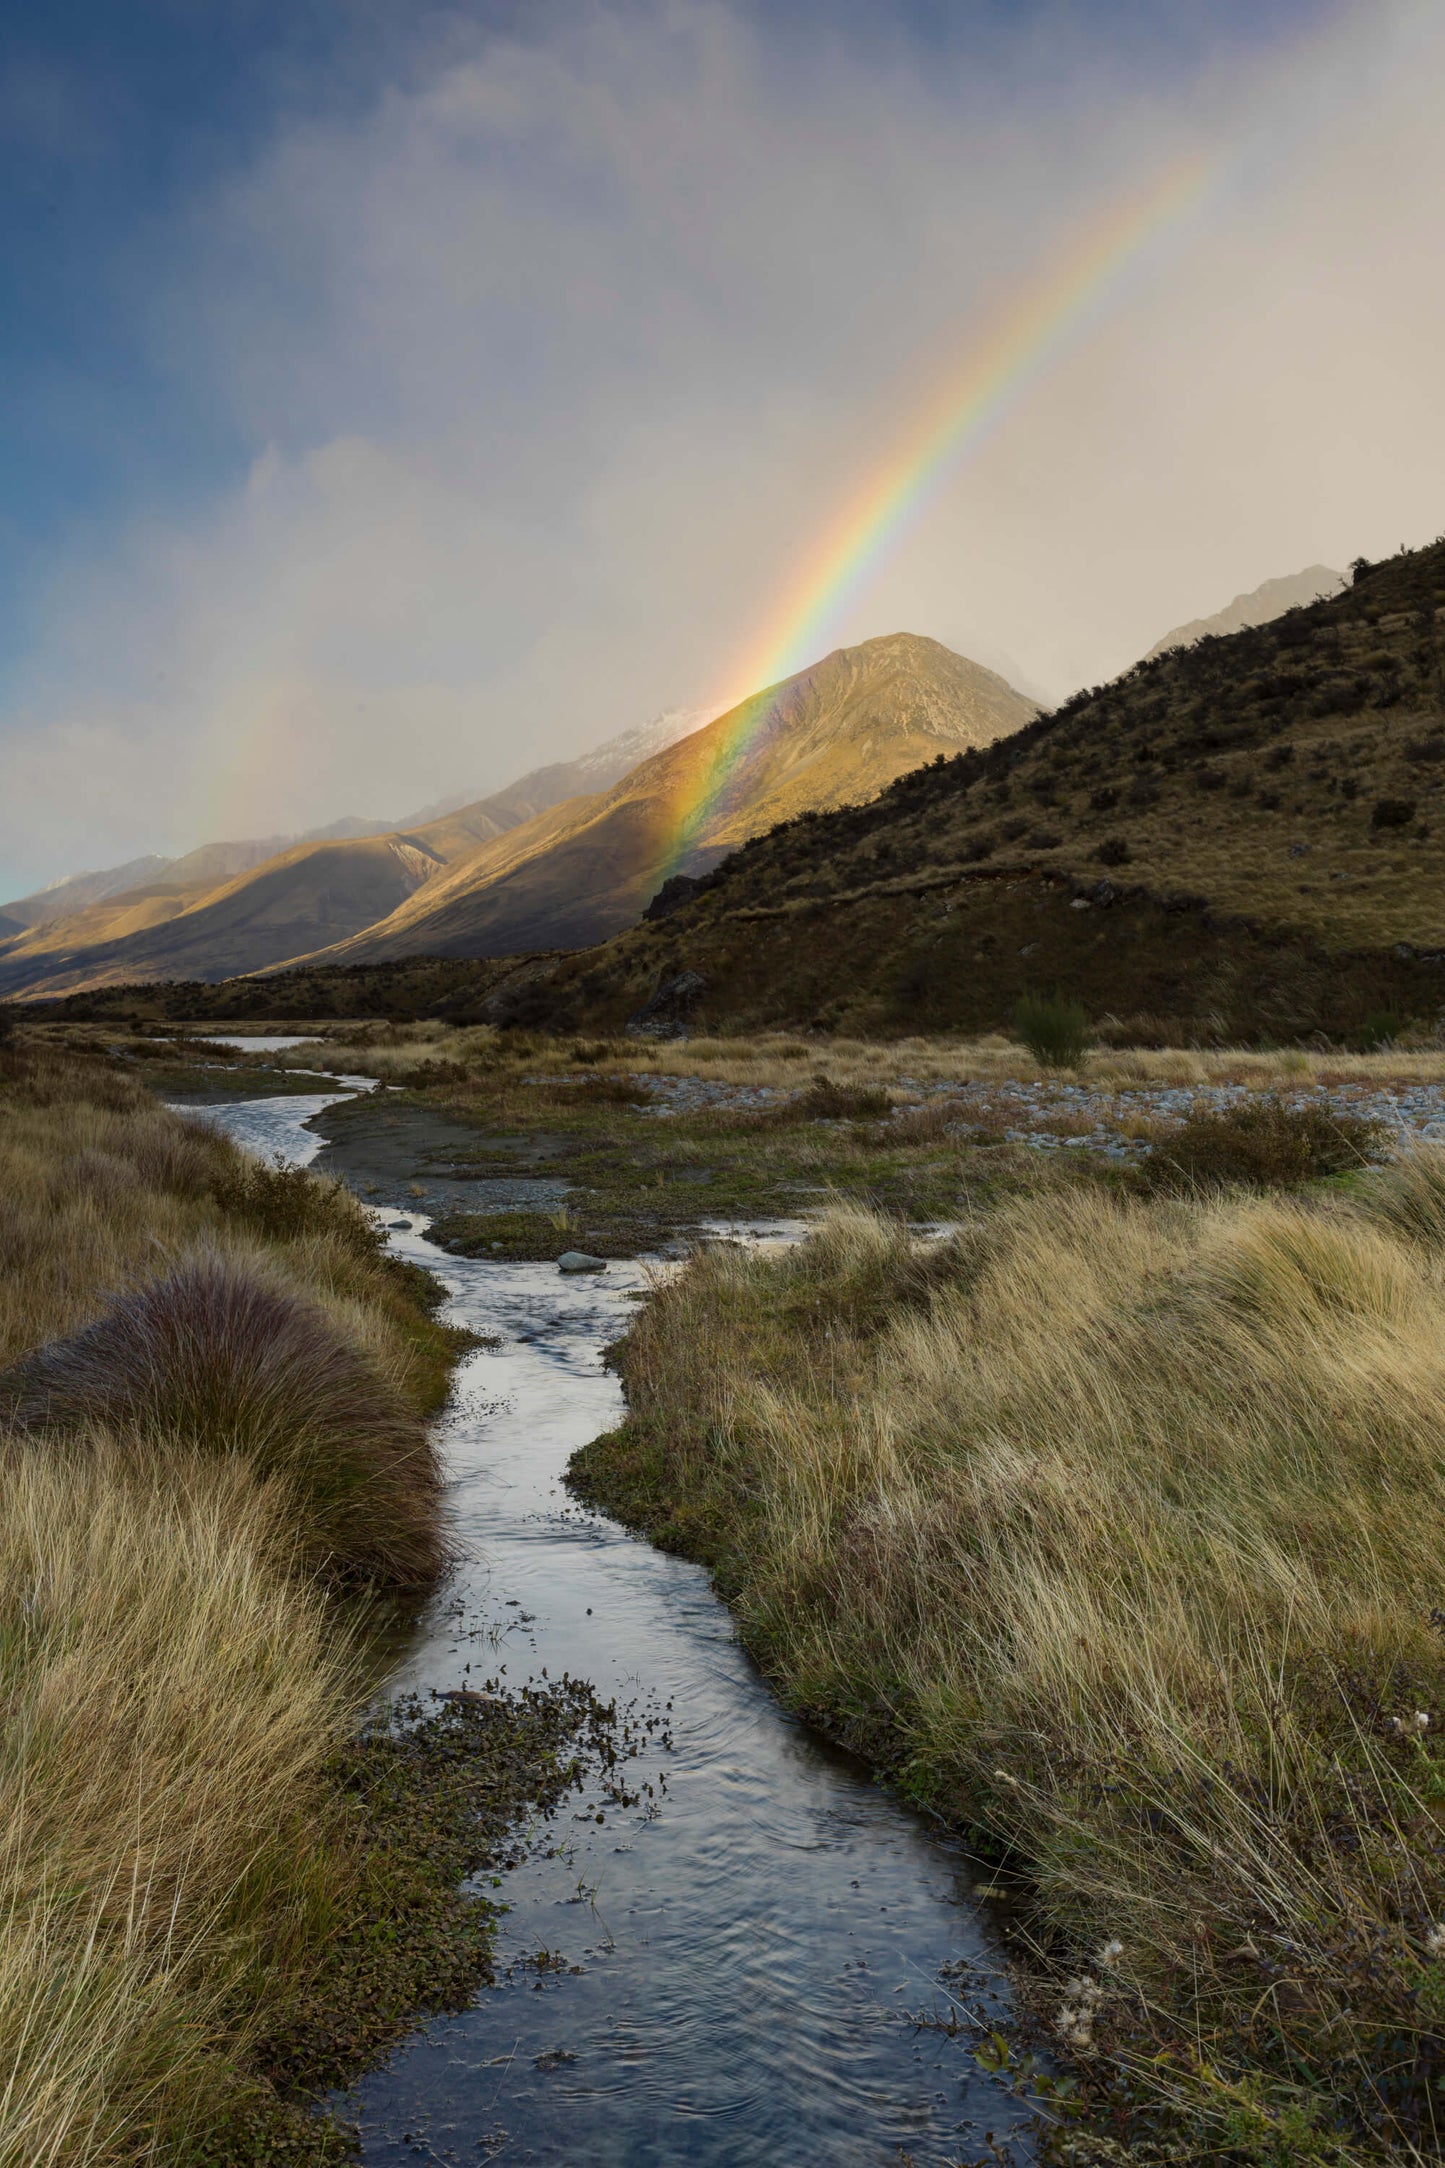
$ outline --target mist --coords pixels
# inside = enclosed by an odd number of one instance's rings
[[[298,95],[257,150],[146,234],[134,276],[150,353],[213,413],[226,470],[180,503],[130,502],[58,538],[36,571],[0,714],[0,853],[11,894],[79,867],[360,814],[392,819],[453,790],[485,790],[677,704],[723,703],[772,608],[865,468],[886,457],[916,401],[1018,285],[1187,150],[1209,174],[1196,206],[1114,284],[936,497],[836,628],[832,645],[902,628],[931,635],[1055,697],[1126,668],[1163,632],[1273,575],[1421,543],[1445,527],[1444,284],[1438,276],[1445,40],[1437,9],[1391,1],[1319,10],[1288,33],[1157,81],[1077,19],[941,57],[820,27],[806,40],[719,5],[672,3],[548,10],[525,39],[461,22],[397,55],[366,96],[318,112]]]

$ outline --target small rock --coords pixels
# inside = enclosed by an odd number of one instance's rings
[[[496,1708],[504,1706],[503,1697],[470,1689],[454,1689],[441,1692],[436,1698],[462,1707],[479,1709]]]
[[[559,1270],[565,1274],[600,1272],[607,1269],[605,1260],[574,1250],[570,1250],[558,1256],[557,1263]]]

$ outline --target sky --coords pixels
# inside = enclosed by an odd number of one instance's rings
[[[1445,284],[1439,258],[1445,195],[1445,14],[1427,0],[524,0],[434,7],[425,0],[0,0],[0,896],[88,867],[360,815],[389,820],[461,789],[477,794],[674,706],[722,705],[832,646],[900,629],[930,634],[1050,699],[1124,669],[1166,631],[1272,576],[1430,541],[1445,525]],[[888,523],[867,512],[876,484],[913,473]],[[922,424],[972,399],[970,427],[949,437]],[[1100,232],[1129,237],[1073,292]],[[1008,340],[1042,295],[1046,335]]]

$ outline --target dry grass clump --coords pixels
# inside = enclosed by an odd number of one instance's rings
[[[201,1252],[164,1277],[133,1290],[77,1335],[45,1344],[0,1378],[0,1421],[39,1440],[105,1427],[140,1450],[179,1450],[229,1457],[286,1486],[297,1553],[309,1570],[398,1585],[429,1584],[447,1563],[441,1529],[440,1476],[422,1417],[326,1312],[252,1262]]]
[[[1161,1188],[1225,1186],[1289,1187],[1365,1166],[1382,1150],[1386,1135],[1381,1124],[1316,1106],[1294,1107],[1272,1094],[1220,1109],[1197,1106],[1184,1123],[1157,1141],[1146,1168],[1151,1185]]]
[[[78,1450],[8,1450],[0,1460],[0,1685],[7,1713],[0,1753],[0,2027],[0,2163],[5,2168],[101,2168],[155,2157],[154,2146],[207,2119],[232,2057],[298,1953],[340,1926],[352,1864],[331,1849],[319,1773],[351,1704],[351,1687],[317,1597],[284,1570],[284,1499],[258,1485],[239,1463],[148,1457],[94,1434]]]
[[[1445,1543],[1445,1178],[1435,1154],[1373,1176],[1351,1209],[1233,1198],[1133,1201],[1084,1188],[1015,1198],[930,1253],[893,1225],[846,1213],[791,1256],[707,1253],[642,1313],[620,1355],[634,1413],[625,1431],[579,1456],[578,1480],[590,1494],[716,1566],[756,1651],[799,1705],[894,1768],[914,1793],[967,1825],[987,1825],[1031,1880],[1040,1942],[1091,1985],[1060,1997],[1060,2045],[1087,2063],[1109,2050],[1192,2122],[1202,2157],[1260,2161],[1436,2156],[1445,2056],[1445,1671],[1440,1562]],[[1117,1944],[1106,1970],[1079,1955]]]

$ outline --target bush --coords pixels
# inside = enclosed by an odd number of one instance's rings
[[[1020,1000],[1015,1011],[1014,1026],[1019,1037],[1042,1068],[1076,1068],[1080,1066],[1092,1036],[1082,1004],[1059,996],[1026,995]]]
[[[1373,1011],[1364,1018],[1356,1034],[1356,1043],[1361,1051],[1370,1052],[1391,1047],[1408,1027],[1407,1021],[1392,1010]]]
[[[1376,829],[1401,828],[1408,826],[1413,819],[1417,810],[1416,801],[1392,798],[1382,798],[1375,803],[1371,813],[1371,827]]]
[[[440,1480],[426,1426],[322,1309],[279,1287],[254,1266],[200,1251],[168,1276],[126,1295],[96,1322],[72,1337],[41,1346],[0,1378],[0,1410],[20,1432],[38,1436],[110,1430],[142,1449],[168,1449],[237,1458],[291,1492],[297,1548],[305,1566],[350,1580],[417,1586],[433,1580],[448,1562],[440,1524]]]
[[[540,1087],[534,1096],[544,1103],[560,1107],[576,1105],[650,1105],[650,1095],[645,1085],[639,1078],[616,1075],[607,1075],[565,1080]]]
[[[1293,1107],[1274,1095],[1217,1111],[1197,1109],[1174,1135],[1153,1149],[1146,1172],[1152,1188],[1187,1188],[1238,1185],[1266,1188],[1289,1187],[1364,1165],[1381,1144],[1385,1132],[1380,1124],[1316,1107]]]
[[[1097,847],[1094,854],[1096,860],[1106,866],[1118,866],[1129,862],[1133,856],[1126,838],[1116,835],[1104,839]]]
[[[888,1093],[880,1088],[843,1085],[821,1074],[810,1081],[809,1086],[790,1103],[798,1118],[805,1120],[872,1120],[887,1117],[892,1106]]]
[[[278,1158],[270,1164],[237,1152],[228,1167],[218,1174],[211,1168],[210,1187],[217,1204],[227,1217],[244,1220],[269,1241],[290,1241],[318,1235],[339,1236],[357,1256],[380,1255],[383,1238],[360,1204],[342,1183],[328,1181]],[[153,1178],[163,1186],[169,1186],[158,1171]]]

